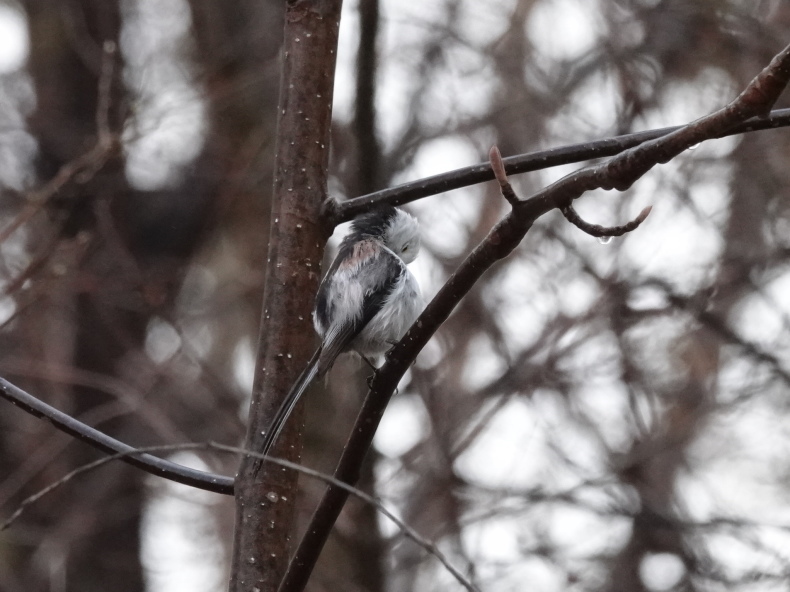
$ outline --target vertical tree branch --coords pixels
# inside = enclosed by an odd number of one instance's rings
[[[357,188],[356,194],[363,194],[371,192],[378,188],[380,177],[381,149],[376,132],[376,91],[377,55],[376,47],[378,38],[379,10],[379,0],[360,0],[359,6],[360,26],[360,36],[356,62],[357,66],[355,112],[353,124],[354,134],[357,142],[356,159],[358,170],[354,180]]]
[[[356,58],[354,118],[351,125],[354,141],[353,159],[354,169],[349,171],[348,180],[351,195],[363,195],[382,188],[384,181],[382,146],[378,134],[377,84],[379,67],[378,52],[380,25],[380,0],[360,0],[358,5],[359,23],[359,34]],[[380,518],[371,506],[355,500],[346,506],[346,518],[351,527],[336,534],[325,551],[324,564],[333,564],[332,572],[346,580],[348,588],[374,592],[386,589],[385,559],[386,545],[380,526]],[[373,451],[366,459],[359,484],[361,489],[372,492],[375,488],[375,466],[378,455]],[[331,439],[317,444],[332,443],[332,450],[340,450],[345,440],[346,430],[333,425],[321,430],[331,434]],[[368,373],[364,371],[355,375],[354,385],[349,391],[362,391]],[[318,502],[318,495],[310,498],[311,508]],[[337,406],[337,400],[323,404]],[[332,576],[320,569],[322,577]]]
[[[313,297],[317,289],[323,248],[329,229],[321,224],[320,209],[325,199],[333,86],[341,0],[297,0],[286,4],[282,72],[270,235],[259,343],[246,446],[257,451],[270,420],[294,380],[310,356],[314,345],[310,319]],[[236,527],[231,569],[230,591],[255,590],[266,592],[276,589],[288,562],[289,538],[297,489],[296,474],[267,464],[256,478],[252,473],[252,459],[242,461],[236,484]],[[301,448],[297,429],[298,421],[291,421],[273,449],[274,456],[298,461]]]

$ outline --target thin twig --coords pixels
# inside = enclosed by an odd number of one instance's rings
[[[118,139],[109,126],[109,114],[116,47],[114,42],[107,41],[104,45],[101,73],[98,85],[98,95],[96,115],[97,137],[95,145],[86,152],[63,165],[53,177],[37,190],[27,192],[24,196],[27,203],[9,224],[0,231],[0,243],[4,242],[18,229],[34,217],[54,195],[73,179],[80,183],[86,183],[101,169],[118,146]]]
[[[477,592],[478,588],[471,583],[458,569],[454,567],[433,542],[421,536],[416,530],[400,519],[389,510],[376,498],[348,484],[338,480],[334,477],[289,461],[268,456],[237,447],[210,442],[207,446],[211,449],[235,453],[241,455],[247,455],[276,464],[282,467],[294,470],[322,481],[332,486],[340,488],[368,504],[372,506],[398,526],[402,533],[430,554],[436,557],[466,590]]]
[[[423,537],[413,528],[399,518],[376,498],[356,488],[337,480],[331,476],[289,461],[265,455],[239,447],[226,445],[214,442],[156,445],[148,446],[116,453],[81,466],[69,472],[49,485],[24,499],[10,516],[0,524],[0,531],[6,530],[21,516],[28,507],[52,491],[66,484],[78,476],[117,460],[123,460],[130,457],[155,452],[159,453],[192,450],[211,450],[235,454],[242,456],[251,456],[303,474],[340,488],[371,506],[394,523],[404,535],[437,559],[468,592],[480,592],[477,588],[456,568],[438,548],[435,543]],[[270,503],[277,503],[277,499],[268,496]]]
[[[109,119],[112,97],[112,87],[117,47],[115,42],[111,40],[104,41],[100,75],[98,87],[98,96],[96,114],[97,140],[94,150],[94,159],[89,159],[85,169],[78,174],[75,179],[80,183],[87,183],[102,167],[111,153],[115,140],[110,125]]]
[[[478,184],[495,179],[490,163],[481,163],[409,182],[341,202],[331,202],[327,208],[334,223],[348,221],[360,214],[384,204],[401,205],[449,191]],[[612,137],[600,140],[507,157],[503,161],[508,176],[617,155],[644,142],[665,136],[685,126],[674,126]],[[768,117],[748,120],[707,139],[721,138],[751,132],[790,126],[790,109],[773,110]]]
[[[610,227],[589,223],[582,219],[571,203],[560,209],[567,220],[584,232],[595,237],[618,237],[634,230],[642,224],[652,210],[652,206],[645,207],[636,218],[625,225]]]
[[[513,206],[517,205],[520,201],[508,179],[499,148],[495,145],[490,149],[489,156],[490,164],[495,177],[500,186],[503,197]]]
[[[0,377],[0,397],[4,398],[35,417],[47,419],[58,429],[106,453],[114,453],[125,462],[154,475],[201,489],[227,495],[233,495],[234,482],[232,478],[189,468],[154,456],[144,454],[136,455],[137,449],[105,434],[52,407]]]
[[[106,40],[103,45],[103,50],[101,68],[98,91],[98,97],[96,115],[96,126],[98,134],[98,144],[109,145],[111,141],[112,135],[109,122],[109,113],[111,105],[111,94],[115,62],[114,57],[117,50],[116,42],[110,40]]]
[[[758,344],[742,337],[726,324],[726,320],[715,314],[694,305],[694,299],[677,293],[672,287],[662,280],[655,278],[646,282],[646,286],[655,286],[663,290],[669,302],[673,307],[687,312],[701,324],[722,338],[728,343],[736,346],[743,350],[745,354],[766,365],[788,386],[790,386],[790,373],[785,368],[780,358],[766,350]]]

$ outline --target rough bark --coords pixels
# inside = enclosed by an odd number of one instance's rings
[[[329,230],[321,222],[321,206],[326,197],[326,190],[333,83],[341,2],[337,0],[290,2],[286,5],[283,58],[271,224],[258,355],[246,446],[257,450],[271,418],[311,354],[315,344],[309,318],[313,299],[318,285],[322,252]],[[297,481],[294,473],[265,465],[257,477],[252,471],[253,463],[245,458],[240,468],[236,488],[236,526],[230,586],[232,592],[257,588],[263,592],[276,590],[287,565]],[[301,448],[299,424],[301,413],[296,413],[272,450],[275,456],[297,461]]]

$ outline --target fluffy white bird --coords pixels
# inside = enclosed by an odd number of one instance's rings
[[[314,327],[322,341],[307,367],[294,384],[276,414],[265,436],[262,452],[268,454],[299,399],[312,381],[326,375],[340,353],[354,351],[369,360],[381,356],[400,340],[422,311],[424,304],[418,283],[406,265],[416,258],[420,248],[419,225],[415,218],[401,209],[388,206],[357,217],[353,222],[349,233],[342,241],[337,255],[320,285],[313,313]]]

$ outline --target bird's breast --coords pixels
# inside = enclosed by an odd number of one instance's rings
[[[424,304],[417,281],[404,264],[404,272],[388,297],[381,309],[361,332],[353,342],[352,348],[362,355],[369,357],[382,355],[388,351],[394,343],[398,342],[414,322],[422,311]]]

